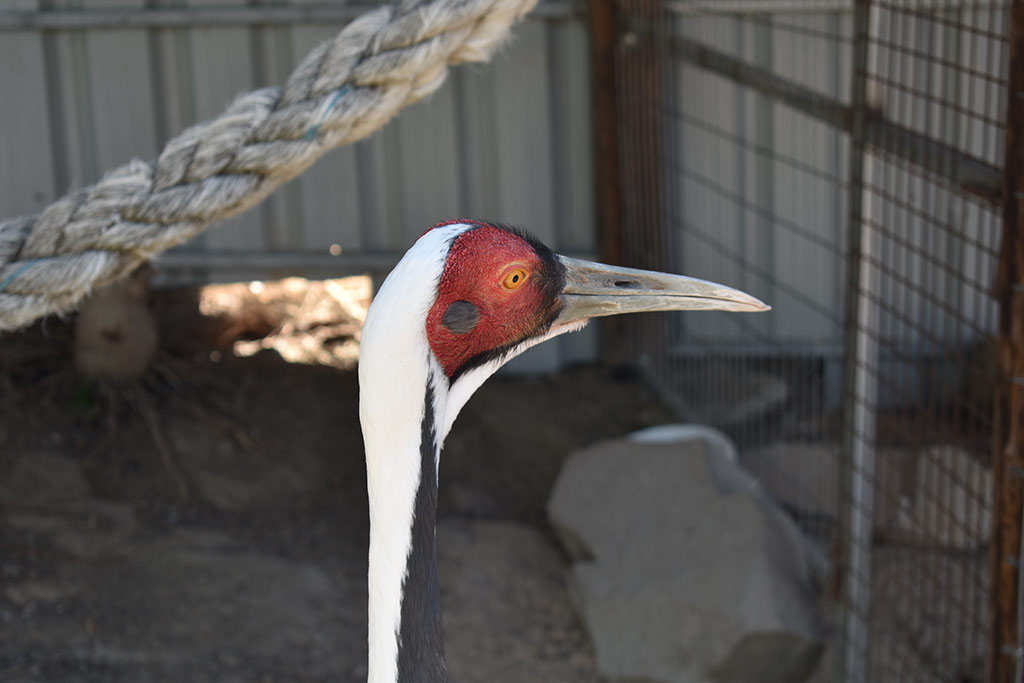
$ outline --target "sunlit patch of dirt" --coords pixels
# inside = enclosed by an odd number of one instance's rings
[[[345,369],[354,367],[358,359],[359,337],[371,296],[370,279],[364,275],[339,279],[315,280],[294,277],[276,281],[259,281],[204,286],[199,293],[199,311],[208,318],[214,345],[230,349],[233,354],[240,357],[251,356],[265,350],[274,350],[287,362],[330,366]]]

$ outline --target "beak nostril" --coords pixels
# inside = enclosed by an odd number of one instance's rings
[[[639,282],[635,280],[616,280],[612,283],[615,288],[626,289],[635,289],[641,286]]]

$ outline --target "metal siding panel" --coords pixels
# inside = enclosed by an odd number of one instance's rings
[[[96,160],[100,174],[136,158],[148,159],[154,157],[158,151],[155,131],[150,62],[150,55],[146,31],[97,31],[88,33],[86,41],[94,122]],[[105,0],[104,6],[143,7],[143,0]]]
[[[196,122],[207,120],[221,113],[236,95],[256,88],[249,30],[245,28],[207,28],[199,27],[189,31],[190,66],[194,79],[194,97]],[[260,250],[267,248],[262,210],[257,208],[217,224],[205,233],[203,241],[197,245],[209,250],[229,249]],[[210,274],[213,281],[223,282],[251,279],[253,272],[240,270],[219,270]],[[224,0],[224,4],[245,5],[244,0]],[[200,5],[203,0],[190,0],[189,4]]]
[[[780,219],[792,227],[775,227],[775,262],[770,271],[785,279],[786,284],[834,315],[831,320],[783,291],[773,291],[772,296],[779,337],[838,342],[841,332],[841,303],[833,286],[841,264],[842,245],[833,239],[834,250],[809,241],[803,233],[815,233],[825,230],[831,231],[837,211],[829,180],[810,178],[806,173],[783,164],[775,164],[776,177],[775,184],[778,200],[775,210]],[[834,133],[821,124],[791,113],[776,120],[776,145],[797,157],[804,156],[809,164],[815,163],[806,152],[815,148],[828,147],[828,138]]]
[[[193,95],[194,81],[189,54],[189,32],[181,29],[155,29],[150,32],[151,53],[153,57],[154,90],[157,100],[154,113],[156,117],[155,131],[158,146],[162,146],[170,139],[196,120],[195,105]]]
[[[407,246],[401,224],[404,213],[404,195],[401,175],[396,172],[401,164],[401,147],[396,126],[392,122],[360,144],[359,170],[364,213],[363,237],[367,250],[386,250],[399,248],[403,245]]]
[[[291,182],[280,188],[255,210],[262,211],[264,222],[264,232],[269,250],[287,250],[300,249],[304,243],[304,222],[301,190],[296,182]],[[252,27],[251,34],[254,57],[255,76],[259,86],[276,86],[284,83],[297,63],[294,56],[293,37],[293,26],[276,25],[267,27]],[[268,4],[291,4],[279,0]]]
[[[569,251],[590,252],[596,249],[593,185],[593,137],[589,81],[581,76],[589,73],[588,39],[584,25],[580,22],[560,22],[550,24],[549,31],[553,32],[552,73],[556,80],[552,86],[554,94],[558,94],[557,103],[553,110],[553,134],[560,143],[557,148],[559,158],[555,158],[555,171],[563,173],[557,184],[561,195],[557,197],[559,248]]]
[[[96,161],[88,58],[86,47],[87,36],[79,32],[54,34],[52,44],[54,50],[53,63],[59,83],[54,86],[62,104],[62,109],[51,114],[58,119],[54,125],[62,131],[64,146],[56,153],[66,159],[67,168],[54,170],[64,176],[66,187],[56,187],[58,195],[76,187],[80,187],[98,178],[101,172]],[[55,0],[54,9],[71,8],[81,8],[81,0]]]
[[[494,91],[496,120],[497,173],[500,196],[500,220],[522,225],[542,239],[550,242],[554,233],[552,224],[554,212],[551,171],[548,154],[551,147],[551,124],[547,77],[548,69],[547,45],[544,34],[545,28],[541,22],[528,22],[522,25],[510,47],[495,59],[492,68],[498,88]]]
[[[401,146],[401,165],[392,172],[401,177],[404,196],[402,223],[404,242],[393,247],[405,250],[428,227],[441,220],[459,216],[460,210],[456,133],[454,123],[456,105],[451,84],[447,82],[437,93],[427,100],[414,105],[402,113],[392,125],[396,127]]]
[[[0,215],[11,216],[36,212],[44,208],[55,197],[54,188],[53,152],[47,123],[49,119],[43,55],[43,37],[39,34],[26,33],[8,36],[0,41],[0,62],[5,66],[0,71],[0,92],[18,93],[18,97],[10,97],[0,111],[0,158],[7,161],[0,166]],[[37,7],[35,0],[15,0],[13,9],[31,10]]]
[[[551,94],[552,146],[551,162],[557,194],[555,198],[554,231],[558,238],[555,246],[559,251],[592,254],[596,249],[596,242],[592,164],[593,137],[589,80],[580,76],[590,72],[588,35],[582,22],[554,22],[547,24],[550,67],[549,90]],[[582,331],[561,337],[556,343],[560,365],[596,359],[598,347],[597,325],[590,325]]]
[[[760,329],[778,344],[797,337],[825,343],[838,339],[842,315],[837,273],[842,270],[840,238],[845,199],[832,183],[764,154],[761,149],[772,148],[795,161],[841,177],[845,174],[846,136],[746,89],[737,89],[731,82],[682,64],[677,69],[677,108],[686,120],[677,122],[677,158],[689,160],[688,169],[676,182],[679,186],[675,209],[682,223],[680,257],[686,272],[740,286],[771,301],[776,311],[759,319],[740,319],[719,314],[685,318],[693,334],[723,342],[736,342],[749,336],[749,328]],[[770,64],[774,71],[825,93],[845,98],[846,79],[840,73],[849,60],[849,46],[822,41],[814,32],[834,33],[846,19],[824,15],[788,16],[786,22],[809,28],[807,35],[773,29],[764,24],[722,17],[684,18],[683,33],[754,63]],[[777,277],[812,302],[811,307],[771,284]],[[813,232],[837,247],[816,246],[804,236]],[[717,134],[700,129],[702,123],[721,129]]]
[[[674,179],[678,200],[676,222],[680,228],[679,261],[687,274],[762,291],[766,283],[757,280],[752,288],[746,282],[748,276],[743,264],[729,258],[726,254],[738,254],[746,258],[744,223],[749,215],[725,195],[744,195],[749,180],[744,173],[746,152],[733,142],[723,143],[692,125],[681,124],[677,135],[677,158],[691,160],[685,167],[694,166],[692,160],[700,160],[692,174],[681,175],[682,166],[675,168]],[[748,97],[740,88],[720,77],[684,64],[679,70],[676,108],[691,120],[721,127],[727,136],[748,135],[745,113],[749,107]],[[735,20],[719,17],[708,17],[684,24],[690,33],[728,52],[734,51],[745,42]],[[681,316],[685,328],[698,337],[725,342],[738,339],[736,323],[727,316],[712,313],[695,316]]]
[[[775,264],[763,264],[786,279],[788,285],[811,297],[820,308],[835,313],[831,320],[782,292],[774,291],[776,314],[772,318],[778,326],[778,337],[812,340],[822,343],[837,343],[841,336],[841,302],[839,290],[833,286],[841,267],[843,246],[837,233],[838,197],[830,180],[818,177],[785,163],[774,163],[775,203],[773,210],[792,227],[775,226]],[[813,34],[794,36],[789,30],[775,29],[772,62],[775,73],[783,73],[800,83],[834,97],[840,97],[835,76],[838,67],[839,45],[832,41],[824,42]],[[836,140],[839,133],[831,127],[781,106],[776,108],[774,145],[783,154],[811,167],[839,176],[843,173],[838,164]],[[829,16],[788,17],[786,21],[825,35],[831,31]],[[832,244],[833,250],[810,242],[798,230],[819,235]]]
[[[155,107],[155,131],[158,147],[163,147],[166,142],[197,121],[195,96],[196,88],[191,49],[191,31],[184,29],[156,29],[150,31],[150,46],[153,63]],[[209,281],[211,274],[206,268],[197,270],[169,273],[161,273],[157,282],[161,287]],[[179,252],[204,251],[208,234],[204,232],[174,250]],[[188,4],[183,0],[158,0],[157,4],[162,7],[174,7]]]
[[[743,189],[737,187],[732,190],[738,195],[747,198],[759,211],[745,211],[743,231],[739,237],[745,260],[763,272],[776,273],[777,241],[780,229],[775,218],[778,203],[776,179],[773,173],[771,157],[752,149],[746,149],[741,156],[746,177]],[[768,96],[744,88],[745,104],[739,113],[743,121],[746,139],[762,149],[776,147],[775,127],[784,109]],[[776,53],[773,31],[768,24],[744,22],[746,34],[742,49],[748,62],[771,65]],[[730,321],[732,335],[750,337],[749,330],[757,330],[758,335],[774,336],[777,316],[755,316],[750,320],[734,320],[734,316],[718,316]],[[775,294],[774,287],[756,286],[746,267],[737,286],[770,298]]]
[[[879,268],[887,275],[882,298],[901,310],[901,316],[887,315],[883,317],[884,334],[914,348],[938,350],[955,342],[974,342],[986,333],[967,321],[984,319],[991,302],[985,294],[994,275],[995,256],[978,245],[992,242],[984,234],[997,214],[963,198],[950,195],[947,187],[916,175],[910,176],[901,168],[879,160],[880,186],[904,188],[895,202],[882,196],[872,204],[873,211],[869,217],[879,234],[880,243]],[[893,226],[902,226],[897,234]]]
[[[555,216],[550,159],[552,123],[549,95],[549,61],[545,23],[530,21],[520,26],[509,49],[494,60],[492,68],[498,88],[494,91],[497,135],[498,186],[501,194],[499,220],[525,227],[546,243],[553,244]],[[549,344],[536,347],[511,363],[509,372],[540,372],[552,370],[560,366],[558,345]]]
[[[361,202],[357,154],[354,146],[346,146],[329,153],[301,176],[293,182],[300,193],[304,223],[300,249],[324,250],[337,243],[345,252],[356,252],[364,247],[361,229]],[[294,28],[292,64],[296,66],[311,48],[340,31],[340,25],[298,26]]]
[[[461,119],[463,123],[462,136],[462,173],[467,217],[485,218],[499,216],[498,157],[496,149],[497,129],[494,92],[497,86],[493,69],[467,67],[458,70],[456,77]]]

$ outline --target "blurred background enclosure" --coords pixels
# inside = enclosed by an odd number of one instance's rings
[[[744,289],[772,305],[769,315],[644,315],[541,346],[510,365],[511,372],[547,371],[599,360],[633,366],[681,420],[713,425],[737,443],[739,461],[793,518],[825,559],[824,591],[835,641],[825,679],[847,683],[1021,681],[1024,639],[1019,616],[1022,523],[1021,268],[1012,251],[1024,249],[1019,203],[1024,194],[1024,9],[1010,0],[544,0],[490,65],[455,68],[440,92],[404,112],[377,135],[332,154],[257,207],[155,261],[155,287],[270,280],[296,275],[313,279],[385,274],[426,225],[451,216],[471,216],[523,225],[560,253],[703,277]],[[0,12],[0,213],[36,213],[70,188],[85,185],[132,157],[149,159],[175,132],[218,113],[237,93],[283,81],[302,56],[366,8],[358,4],[230,0],[9,0]]]
[[[839,681],[969,681],[989,679],[1020,680],[1017,611],[1018,556],[1020,529],[1020,509],[995,510],[993,477],[1015,489],[1003,458],[1016,447],[1001,441],[993,418],[1000,288],[995,286],[1005,225],[1015,222],[1020,183],[1005,166],[1009,98],[1020,98],[1020,74],[1010,74],[1010,45],[1022,28],[1012,24],[1009,2],[692,2],[624,3],[625,43],[616,63],[624,185],[622,247],[625,260],[736,283],[774,305],[769,316],[658,319],[633,327],[630,350],[675,408],[690,419],[720,427],[741,446],[740,461],[831,551],[833,597],[841,611]],[[1014,297],[1004,280],[1004,307]]]

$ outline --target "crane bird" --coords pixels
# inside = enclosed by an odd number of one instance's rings
[[[440,222],[417,240],[382,284],[368,312],[363,330],[359,365],[360,417],[365,446],[370,513],[368,667],[368,683],[439,683],[446,680],[435,537],[439,458],[444,438],[471,394],[504,363],[538,343],[583,327],[590,318],[642,311],[713,309],[735,311],[767,311],[764,303],[735,289],[694,278],[604,265],[557,255],[535,239],[513,228],[472,220]]]

